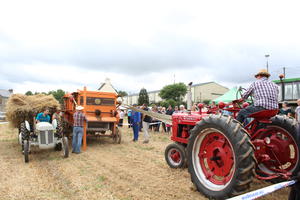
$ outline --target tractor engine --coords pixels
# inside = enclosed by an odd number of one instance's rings
[[[56,140],[55,142],[54,133],[55,129],[54,129],[53,125],[47,122],[41,122],[36,124],[36,133],[38,136],[38,142],[39,148],[44,149],[54,148],[55,146]]]

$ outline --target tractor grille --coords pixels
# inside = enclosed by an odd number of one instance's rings
[[[46,141],[46,131],[40,131],[40,143],[43,144],[47,144]]]
[[[54,138],[53,131],[51,130],[47,131],[40,131],[39,138],[40,136],[40,143],[43,144],[50,144],[54,142]]]
[[[53,139],[54,141],[53,135],[53,131],[48,131],[48,144],[50,144],[54,142]]]

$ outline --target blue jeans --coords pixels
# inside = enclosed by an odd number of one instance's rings
[[[133,130],[134,134],[134,140],[137,141],[138,140],[139,132],[139,123],[134,123],[136,122],[132,123]]]
[[[259,106],[255,106],[251,105],[247,107],[239,111],[239,112],[236,119],[240,122],[243,123],[244,123],[246,119],[249,115],[254,113],[257,112],[264,110],[267,110],[264,108]]]
[[[81,152],[80,148],[81,148],[82,141],[83,131],[83,127],[73,127],[73,131],[72,146],[73,152],[77,153]]]

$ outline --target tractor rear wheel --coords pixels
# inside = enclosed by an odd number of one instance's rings
[[[253,145],[251,144],[249,136],[238,121],[229,116],[217,115],[211,115],[204,118],[192,129],[187,148],[188,162],[189,163],[188,167],[191,178],[198,191],[199,191],[209,198],[224,199],[241,193],[250,187],[250,184],[254,176],[254,170],[256,163],[254,155]]]
[[[23,149],[24,155],[24,159],[25,163],[28,163],[29,161],[29,141],[27,140],[22,141],[24,142],[24,151]]]
[[[276,116],[271,119],[272,123],[270,124],[266,124],[263,128],[267,131],[258,132],[253,139],[255,145],[255,140],[258,139],[264,140],[266,144],[265,149],[266,154],[268,155],[270,159],[265,161],[263,159],[259,159],[260,154],[256,153],[256,156],[258,160],[258,164],[257,173],[262,176],[266,176],[275,174],[279,172],[284,173],[288,172],[292,174],[300,170],[300,154],[299,150],[300,148],[300,144],[299,139],[297,135],[297,122],[293,119],[289,118],[286,116]],[[283,180],[281,177],[276,179],[270,180],[275,183]]]
[[[186,167],[187,164],[185,147],[182,145],[177,143],[173,143],[168,145],[165,151],[165,159],[168,165],[172,168],[182,168]]]

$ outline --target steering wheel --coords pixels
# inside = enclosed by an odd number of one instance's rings
[[[245,88],[239,87],[236,93],[236,99],[239,99],[239,96],[242,97],[242,94],[247,90]],[[253,102],[253,97],[251,93],[248,98],[248,100],[250,96],[250,104],[253,104],[254,100]],[[241,107],[240,104],[239,106]]]

